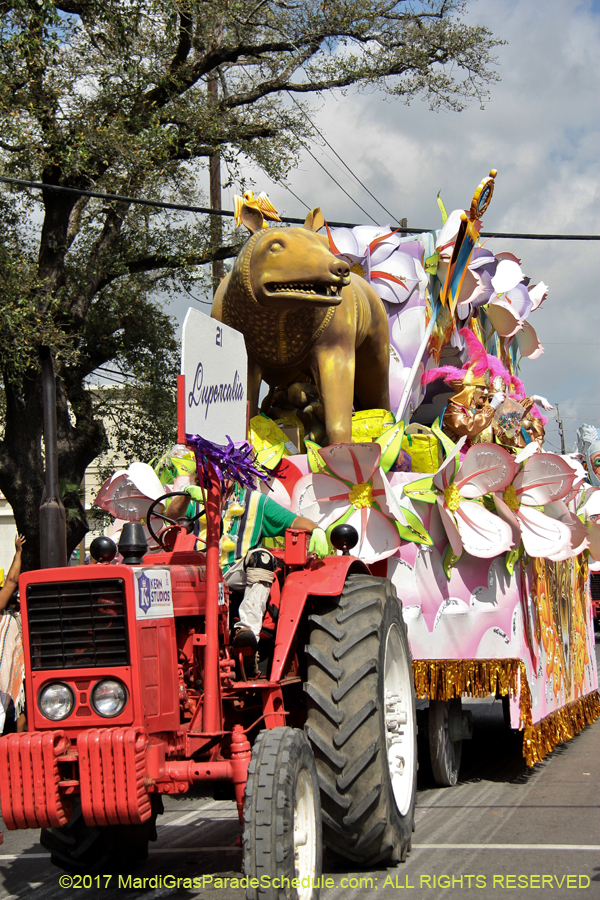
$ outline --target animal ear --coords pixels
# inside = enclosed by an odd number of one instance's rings
[[[307,215],[304,223],[304,227],[314,232],[316,232],[325,225],[325,221],[323,215],[319,207],[316,207],[310,211]]]
[[[255,207],[244,203],[241,208],[240,213],[240,218],[243,225],[253,234],[262,229],[264,225],[264,219],[261,211]]]

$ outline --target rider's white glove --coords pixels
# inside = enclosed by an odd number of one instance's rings
[[[531,395],[531,399],[541,406],[546,410],[553,410],[554,408],[547,399],[539,395]]]
[[[503,403],[506,398],[505,394],[501,391],[497,391],[493,396],[490,402],[490,406],[495,410]]]

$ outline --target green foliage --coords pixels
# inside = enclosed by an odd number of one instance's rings
[[[81,485],[61,480],[59,486],[62,500],[67,516],[82,522],[84,518],[83,512],[84,492]]]

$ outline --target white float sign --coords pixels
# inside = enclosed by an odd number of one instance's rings
[[[184,321],[182,340],[182,373],[185,377],[185,429],[187,434],[198,434],[204,438],[218,444],[225,445],[229,436],[233,442],[245,441],[246,437],[247,417],[247,356],[244,339],[241,333],[190,307]]]

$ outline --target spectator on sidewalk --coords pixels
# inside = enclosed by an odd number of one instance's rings
[[[24,731],[26,726],[25,712],[24,659],[20,614],[14,603],[21,567],[22,549],[26,539],[17,534],[15,538],[15,553],[4,584],[0,589],[0,727],[2,734]]]

